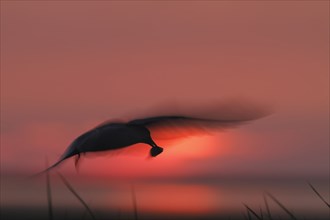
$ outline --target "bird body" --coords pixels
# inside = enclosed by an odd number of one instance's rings
[[[73,143],[70,147],[74,147],[77,151],[82,153],[85,152],[101,151],[113,149],[117,149],[132,145],[138,143],[143,143],[151,145],[153,144],[150,134],[149,130],[142,126],[130,125],[122,123],[117,123],[115,124],[108,124],[91,130],[78,137]]]
[[[142,143],[147,144],[151,146],[150,155],[154,157],[163,152],[163,148],[157,146],[151,137],[150,132],[147,128],[141,125],[137,125],[126,123],[111,123],[102,125],[84,133],[75,139],[69,146],[61,157],[58,162],[53,165],[44,171],[47,171],[58,165],[66,159],[77,155],[75,163],[77,166],[81,153],[94,152],[119,149],[130,146],[135,144]]]

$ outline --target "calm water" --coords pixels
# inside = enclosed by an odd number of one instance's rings
[[[237,219],[243,219],[247,212],[244,203],[259,214],[267,215],[263,194],[267,191],[274,196],[299,219],[326,219],[329,215],[329,209],[316,195],[308,185],[306,181],[300,180],[283,180],[279,179],[269,180],[235,180],[231,179],[195,180],[163,180],[117,181],[106,179],[83,179],[68,177],[67,179],[78,193],[89,205],[97,219],[136,219],[134,212],[134,201],[136,201],[137,219]],[[2,176],[1,181],[1,206],[3,219],[48,219],[48,212],[45,178],[43,177],[28,179],[22,177]],[[52,173],[51,178],[52,199],[54,219],[92,219],[81,204],[66,187],[56,175]],[[266,197],[273,218],[286,219],[290,217],[271,198]],[[329,180],[320,180],[311,181],[323,197],[329,202]]]

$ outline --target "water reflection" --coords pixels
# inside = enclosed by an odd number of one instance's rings
[[[184,216],[188,218],[197,217],[221,217],[238,216],[242,219],[242,213],[246,212],[243,203],[255,210],[261,210],[266,211],[263,195],[265,191],[270,192],[300,219],[311,217],[327,217],[329,209],[313,192],[306,182],[299,180],[276,180],[272,181],[250,180],[217,180],[196,182],[177,180],[149,180],[134,183],[137,211],[140,219],[153,219],[158,216]],[[117,182],[107,179],[94,179],[84,180],[68,176],[68,180],[94,212],[98,219],[114,218],[129,219],[134,219],[134,208],[132,198],[132,183],[128,181]],[[1,179],[1,202],[4,215],[7,219],[17,219],[19,213],[33,217],[40,214],[47,219],[47,201],[45,181],[41,179],[35,180],[23,180],[19,178],[6,177]],[[52,194],[55,216],[62,216],[66,213],[72,216],[81,216],[85,212],[84,208],[60,181],[56,175],[52,175]],[[312,183],[328,202],[328,180],[320,180]],[[269,205],[271,212],[279,216],[288,217],[284,211],[274,202],[269,199]],[[31,210],[37,210],[34,214]],[[9,210],[20,210],[20,212],[14,211]]]
[[[137,184],[134,186],[136,197],[137,205],[139,212],[155,213],[190,214],[203,214],[216,212],[218,208],[218,201],[219,193],[212,187],[208,187],[204,185],[189,184],[191,185],[183,184]],[[120,202],[122,210],[127,211],[132,210],[132,201],[130,201],[129,191],[126,191],[126,195],[116,195],[119,196],[115,200]],[[108,196],[105,202],[109,204],[108,201],[114,199],[113,194]]]

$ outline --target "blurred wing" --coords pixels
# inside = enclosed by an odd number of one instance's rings
[[[259,104],[242,100],[234,99],[233,100],[217,101],[201,103],[197,103],[193,105],[184,104],[185,108],[181,109],[181,112],[177,107],[175,111],[171,113],[171,108],[166,109],[162,114],[157,114],[165,116],[148,117],[132,120],[128,124],[145,126],[150,129],[153,138],[168,139],[166,140],[181,138],[194,135],[203,135],[212,133],[215,131],[220,131],[250,122],[268,115],[272,112],[268,107],[259,105]],[[156,111],[153,115],[157,115]]]
[[[138,125],[147,127],[151,132],[152,137],[157,140],[167,140],[185,138],[191,136],[205,135],[213,133],[215,131],[219,131],[234,127],[244,123],[246,123],[251,120],[246,119],[242,120],[224,120],[196,118],[192,117],[176,116],[162,116],[158,117],[154,117],[134,120],[129,122],[128,124],[133,125]]]
[[[167,107],[162,107],[162,112],[155,110],[149,113],[145,112],[145,115],[140,115],[139,119],[133,119],[126,123],[129,125],[135,125],[144,126],[150,129],[152,137],[159,140],[170,140],[184,138],[189,136],[204,135],[212,133],[216,131],[220,131],[235,127],[269,115],[272,111],[268,107],[259,105],[259,104],[242,100],[232,99],[233,100],[215,101],[202,103],[188,104],[183,104],[184,108],[179,109],[170,105]],[[103,126],[110,123],[108,121],[100,125]]]

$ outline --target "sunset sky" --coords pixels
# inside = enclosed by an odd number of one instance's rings
[[[141,155],[89,155],[81,161],[80,178],[92,176],[96,178],[190,178],[194,179],[213,178],[299,178],[304,179],[327,178],[329,174],[329,2],[325,1],[160,1],[68,1],[1,1],[1,174],[6,175],[19,174],[30,175],[45,169],[45,156],[51,164],[56,161],[73,139],[105,120],[140,116],[148,114],[156,106],[165,106],[170,102],[183,109],[187,108],[187,103],[207,103],[215,100],[242,99],[272,107],[273,113],[269,116],[239,127],[212,135],[189,138],[171,144],[160,156],[151,160],[145,160],[150,148],[143,146],[136,146],[144,149]],[[76,176],[73,159],[69,159],[58,168],[64,174]]]

